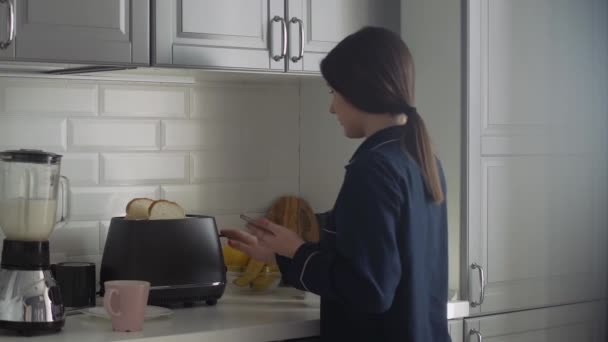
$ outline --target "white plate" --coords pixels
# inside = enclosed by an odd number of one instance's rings
[[[147,319],[152,319],[160,317],[169,316],[173,314],[173,311],[169,309],[163,307],[153,306],[148,305],[145,309],[144,318]],[[80,310],[83,314],[101,318],[111,319],[109,315],[106,311],[104,307],[100,306],[93,307],[87,308]]]

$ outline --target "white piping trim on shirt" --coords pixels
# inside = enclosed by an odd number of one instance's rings
[[[306,269],[308,263],[311,258],[315,255],[320,253],[319,251],[315,251],[309,255],[304,264],[300,275],[300,279],[299,279],[302,285],[306,291],[310,292],[310,291],[307,287],[303,281],[304,273]]]
[[[386,141],[385,141],[376,145],[369,149],[370,150],[374,150],[386,144],[394,142],[400,141],[400,139],[394,139]],[[347,165],[348,165],[352,164],[355,160],[356,159],[351,159]]]
[[[370,149],[370,150],[374,150],[380,147],[381,146],[382,146],[389,143],[394,142],[400,141],[400,139],[391,139],[393,140],[389,140],[381,143],[371,148]]]

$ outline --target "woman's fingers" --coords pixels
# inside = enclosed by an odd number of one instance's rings
[[[230,240],[236,241],[250,245],[254,245],[258,243],[258,238],[254,235],[242,230],[236,229],[223,229],[220,233]]]
[[[271,232],[267,230],[257,226],[258,225],[247,224],[246,227],[249,232],[259,240],[257,241],[263,241],[265,237],[269,237],[267,236],[273,234]]]
[[[254,247],[245,243],[241,242],[237,240],[228,240],[228,244],[232,247],[248,255],[254,255],[255,253]]]

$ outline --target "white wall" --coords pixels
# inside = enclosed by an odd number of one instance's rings
[[[299,86],[294,82],[249,84],[224,82],[179,85],[148,83],[12,78],[0,77],[0,150],[20,148],[36,148],[63,154],[62,173],[71,179],[71,222],[66,226],[57,228],[51,237],[51,249],[54,261],[75,260],[99,262],[111,217],[123,214],[128,200],[134,197],[164,198],[177,201],[190,212],[216,215],[220,226],[242,224],[238,217],[241,212],[262,213],[274,198],[284,194],[297,194],[299,190]]]
[[[462,41],[461,32],[461,0],[448,1],[442,0],[401,0],[401,21],[402,37],[411,50],[415,62],[416,78],[416,105],[428,126],[438,156],[442,162],[447,181],[448,194],[447,198],[449,234],[449,287],[456,290],[459,286],[460,256],[461,210],[461,175],[463,155],[461,148],[463,141],[462,129],[463,119],[461,95],[461,65],[462,59],[460,54]]]

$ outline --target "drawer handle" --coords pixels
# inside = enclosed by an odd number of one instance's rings
[[[16,32],[15,31],[15,6],[11,0],[0,0],[0,4],[7,4],[9,9],[8,13],[7,30],[9,35],[8,40],[4,41],[0,41],[0,50],[6,49],[14,41]]]
[[[475,329],[471,329],[469,332],[469,336],[471,336],[475,335],[477,338],[477,342],[483,342],[483,336],[479,331]]]
[[[478,302],[474,302],[470,303],[471,307],[475,307],[479,306],[484,302],[485,296],[485,277],[484,270],[482,266],[474,262],[471,266],[472,269],[476,269],[479,271],[480,289],[480,295],[479,300]]]
[[[274,22],[281,22],[281,39],[282,43],[281,50],[281,55],[275,55],[272,57],[275,61],[279,61],[285,57],[287,53],[287,26],[285,21],[283,17],[278,16],[274,16],[272,20]]]

